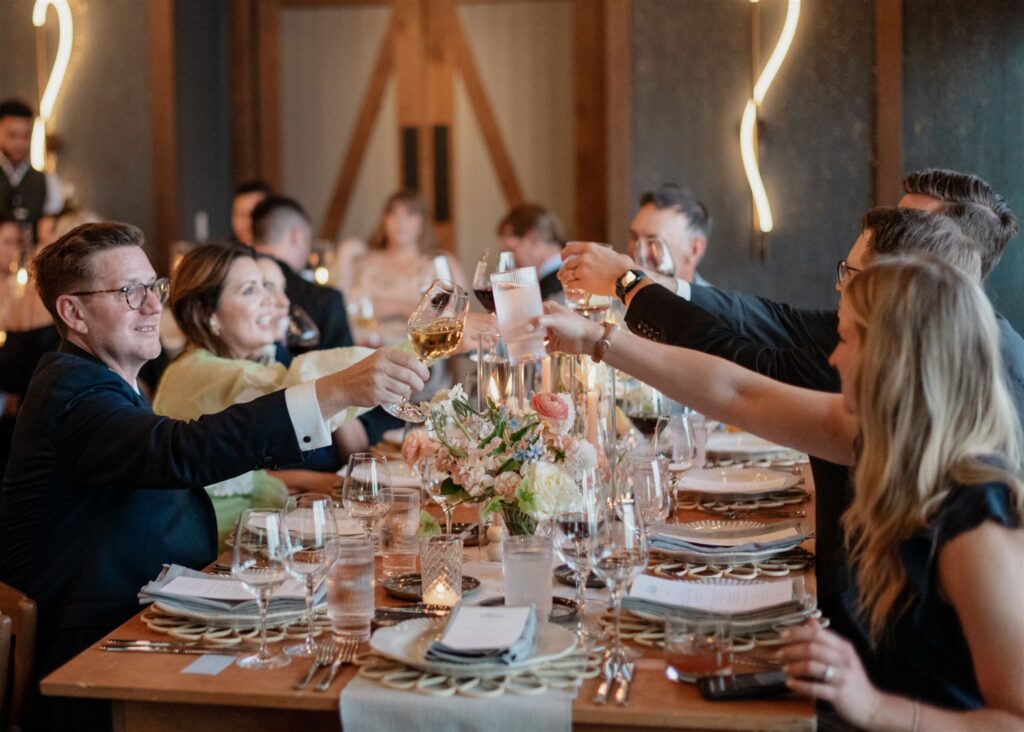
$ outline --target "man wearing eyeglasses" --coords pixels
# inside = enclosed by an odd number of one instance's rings
[[[168,281],[157,277],[143,250],[141,232],[130,224],[102,223],[79,226],[37,255],[33,264],[36,287],[63,338],[59,351],[45,355],[33,375],[15,429],[11,458],[0,489],[0,580],[29,595],[38,605],[37,672],[45,675],[138,611],[137,590],[170,562],[200,569],[216,557],[216,524],[205,486],[252,470],[301,461],[305,452],[331,443],[327,419],[348,407],[369,407],[403,398],[420,389],[430,373],[411,355],[383,348],[351,368],[186,423],[154,415],[136,382],[139,369],[160,352],[158,326]],[[57,728],[56,720],[35,721],[39,728]],[[36,711],[50,715],[55,706],[52,699]]]

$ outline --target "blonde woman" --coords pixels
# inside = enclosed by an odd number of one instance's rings
[[[813,623],[790,632],[790,644],[782,652],[793,690],[830,702],[842,717],[865,729],[1020,729],[1024,720],[1024,494],[1019,479],[1022,435],[1004,380],[995,315],[980,288],[959,271],[933,257],[883,259],[856,276],[844,289],[839,315],[839,343],[830,360],[842,379],[842,395],[829,395],[784,385],[707,355],[654,343],[586,320],[550,303],[538,326],[548,328],[549,349],[595,354],[703,413],[830,460],[856,466],[853,504],[843,518],[858,590],[855,602],[871,633],[871,657],[860,659],[849,642]]]

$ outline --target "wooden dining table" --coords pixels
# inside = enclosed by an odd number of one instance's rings
[[[161,653],[116,653],[99,650],[100,641],[43,679],[40,686],[44,695],[111,700],[115,732],[154,732],[215,729],[220,732],[266,729],[301,732],[340,729],[340,692],[356,673],[354,666],[345,666],[327,692],[293,690],[292,685],[309,666],[308,659],[298,659],[284,668],[256,671],[243,669],[233,664],[212,677],[181,672],[199,657]],[[592,703],[599,679],[584,681],[572,706],[573,729],[582,730],[812,730],[816,728],[815,708],[810,701],[798,698],[712,702],[702,699],[693,685],[672,682],[665,677],[665,665],[661,648],[643,647],[628,706]],[[168,640],[168,636],[153,631],[140,619],[141,613],[111,632],[106,638]],[[386,595],[378,584],[376,596],[377,607],[403,604]],[[813,503],[800,506],[806,511],[805,528],[813,526]],[[707,514],[684,514],[682,520],[708,518]],[[809,469],[804,468],[806,486],[813,487]],[[813,572],[808,571],[808,581],[813,588]]]

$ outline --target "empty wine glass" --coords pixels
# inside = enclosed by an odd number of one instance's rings
[[[672,491],[668,478],[668,463],[656,456],[645,455],[634,457],[631,462],[631,479],[635,502],[645,525],[649,530],[655,524],[666,520],[673,505]]]
[[[290,317],[286,335],[286,344],[291,352],[297,354],[312,350],[320,344],[320,331],[316,324],[302,307],[293,303],[290,307]]]
[[[442,508],[445,518],[445,535],[452,535],[453,506],[449,502],[448,497],[442,493],[442,485],[447,476],[438,472],[433,466],[430,458],[423,458],[418,464],[419,476],[425,492],[430,498]]]
[[[421,362],[428,365],[438,359],[449,355],[456,350],[461,340],[469,303],[467,292],[453,283],[443,280],[435,280],[421,296],[419,303],[408,321],[407,330],[411,342]],[[386,404],[382,407],[391,415],[410,422],[424,422],[428,412],[404,399],[396,404]]]
[[[575,632],[581,645],[585,645],[591,636],[586,627],[585,618],[586,584],[591,571],[590,558],[591,545],[596,534],[599,518],[599,491],[596,471],[588,471],[580,485],[581,495],[577,505],[570,510],[556,514],[554,518],[554,547],[563,562],[574,571],[576,583],[578,610],[578,620]]]
[[[285,652],[292,656],[315,657],[318,647],[315,638],[314,594],[317,586],[324,580],[336,556],[338,530],[333,500],[329,495],[308,493],[289,498],[285,510],[285,525],[291,545],[291,550],[288,556],[287,567],[292,576],[304,582],[307,619],[307,635],[304,642],[286,648]]]
[[[288,577],[287,565],[290,547],[283,511],[246,509],[241,514],[236,532],[232,556],[232,575],[241,581],[244,588],[256,597],[259,615],[260,645],[258,652],[238,659],[238,666],[249,669],[279,668],[290,663],[290,658],[281,652],[269,653],[267,645],[267,614],[270,599],[275,589],[282,585]]]
[[[623,595],[635,577],[643,573],[647,563],[648,551],[643,521],[632,495],[625,494],[606,504],[602,503],[599,510],[599,521],[589,553],[592,571],[607,584],[611,597],[614,621],[612,642],[608,651],[609,658],[614,662],[620,663],[628,661],[634,654],[622,644],[620,629],[621,603]]]
[[[675,276],[676,266],[670,250],[664,239],[659,236],[638,236],[632,254],[634,260],[641,269],[657,272],[664,275]]]
[[[680,481],[693,466],[698,454],[699,447],[693,418],[685,414],[678,414],[659,421],[654,440],[656,456],[667,465],[670,484],[672,488],[672,509],[670,517],[674,514],[675,500]]]
[[[378,545],[377,526],[391,508],[392,500],[390,476],[386,458],[380,455],[364,452],[351,455],[347,465],[343,482],[343,505],[353,519],[360,523],[364,531],[374,544],[375,551]]]

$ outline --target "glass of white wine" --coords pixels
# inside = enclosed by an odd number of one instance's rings
[[[416,309],[408,320],[407,330],[411,343],[421,362],[427,365],[454,352],[460,343],[469,306],[469,293],[452,282],[438,279],[433,282],[422,295]],[[427,419],[426,411],[406,400],[399,403],[382,405],[386,412],[408,422],[422,423]]]

